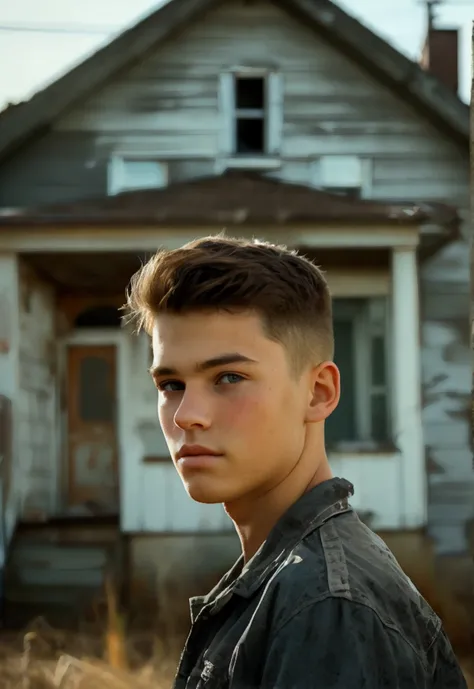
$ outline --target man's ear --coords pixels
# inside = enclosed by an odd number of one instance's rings
[[[332,413],[339,403],[340,395],[340,375],[337,366],[332,361],[326,361],[313,368],[309,374],[309,382],[310,386],[309,393],[308,406],[306,412],[306,422],[313,423],[324,421]]]

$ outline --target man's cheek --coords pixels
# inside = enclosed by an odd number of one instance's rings
[[[253,395],[242,395],[232,400],[232,403],[226,409],[221,407],[220,414],[225,415],[226,421],[232,424],[243,428],[261,424],[268,410],[268,399],[266,404],[260,397]]]

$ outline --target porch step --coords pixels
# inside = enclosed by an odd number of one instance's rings
[[[122,549],[118,525],[95,526],[89,523],[85,525],[68,522],[64,524],[20,525],[10,547],[5,573],[4,608],[4,626],[16,627],[20,616],[22,624],[28,621],[28,614],[32,618],[40,614],[53,622],[59,620],[75,624],[80,615],[92,607],[93,603],[103,598],[104,585],[107,573],[111,574],[120,587]]]

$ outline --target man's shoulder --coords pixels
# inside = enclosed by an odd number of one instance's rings
[[[427,650],[437,636],[442,622],[419,593],[384,542],[358,519],[354,513],[348,513],[329,520],[319,528],[302,539],[288,554],[284,562],[275,574],[272,582],[277,592],[275,603],[280,624],[285,624],[285,619],[324,601],[326,609],[333,600],[335,613],[342,598],[357,607],[363,606],[368,616],[375,615],[386,629],[402,635],[410,645]]]

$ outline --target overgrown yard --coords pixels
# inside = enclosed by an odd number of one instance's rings
[[[138,631],[132,627],[126,632],[122,616],[118,612],[113,592],[109,586],[106,610],[102,621],[98,620],[94,628],[72,632],[53,629],[44,618],[35,619],[22,633],[3,633],[0,637],[0,688],[6,689],[168,689],[172,682],[186,632],[175,620],[182,619],[180,614],[173,615],[171,605],[167,606],[170,619],[161,621],[160,633],[149,631]],[[465,672],[469,689],[474,689],[474,659],[472,599],[468,597],[458,598],[448,593],[424,572],[413,571],[409,574],[419,590],[441,617]],[[182,600],[175,612],[182,609]]]
[[[161,640],[148,634],[135,634],[128,637],[125,643],[113,633],[102,635],[92,635],[77,633],[68,633],[53,629],[41,618],[34,621],[25,633],[16,635],[6,634],[0,644],[0,688],[5,689],[100,689],[109,687],[113,689],[168,689],[172,682],[179,656],[181,640],[175,639]]]

